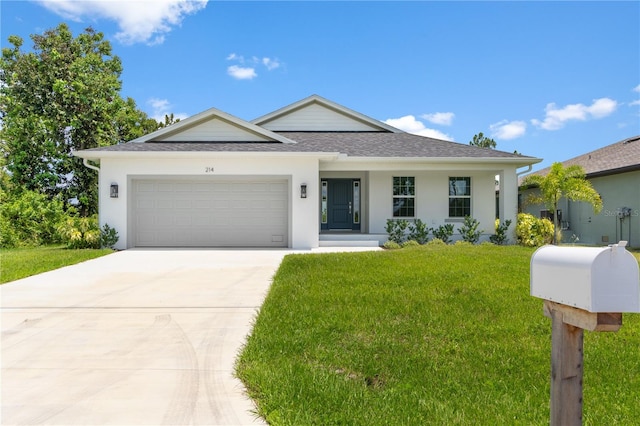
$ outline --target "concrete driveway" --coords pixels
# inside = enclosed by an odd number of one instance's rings
[[[1,421],[3,425],[21,424],[203,425],[244,425],[264,423],[253,414],[254,406],[245,395],[241,382],[233,376],[234,361],[251,327],[251,323],[269,287],[273,275],[287,250],[129,250],[0,286],[2,314],[1,379],[2,402]]]

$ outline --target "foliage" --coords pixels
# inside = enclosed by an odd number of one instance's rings
[[[433,229],[433,233],[434,237],[440,240],[445,243],[449,243],[454,231],[454,224],[444,224],[446,225],[441,225],[437,228]]]
[[[389,236],[389,240],[393,241],[400,244],[404,241],[406,237],[405,232],[409,224],[408,220],[402,219],[388,219],[386,225],[385,229]]]
[[[426,223],[419,219],[415,219],[412,223],[409,224],[409,233],[408,240],[414,240],[420,244],[424,244],[428,242],[428,235],[431,231],[431,227],[428,227]]]
[[[27,248],[2,249],[1,253],[2,259],[2,271],[0,275],[0,283],[4,283],[45,272],[81,262],[108,254],[114,252],[108,249],[94,250],[81,249],[83,250],[71,250],[63,247],[45,246],[47,247]]]
[[[167,127],[180,121],[180,118],[176,118],[173,113],[169,114],[170,115],[165,114],[164,118],[164,122],[159,122],[158,125],[161,128]]]
[[[417,241],[412,239],[410,239],[402,243],[401,247],[403,248],[410,247],[414,247],[422,245]]]
[[[463,224],[458,230],[460,233],[463,241],[473,244],[477,243],[483,231],[484,230],[478,230],[479,225],[479,221],[469,216],[465,216]]]
[[[518,244],[530,247],[538,247],[545,244],[549,244],[553,241],[554,235],[554,225],[547,218],[539,219],[532,215],[524,213],[520,213],[517,218],[516,235]]]
[[[560,162],[554,162],[546,176],[536,175],[530,175],[523,178],[522,186],[536,186],[540,188],[540,195],[531,194],[525,202],[532,204],[543,204],[552,212],[557,212],[560,199],[564,197],[572,201],[579,201],[586,202],[592,205],[594,213],[598,214],[602,208],[602,202],[601,197],[586,178],[586,174],[582,166],[576,165],[572,165],[565,168]],[[554,214],[554,225],[555,229],[560,229],[557,222],[557,214]],[[553,239],[554,244],[558,241],[554,234]]]
[[[32,35],[33,51],[22,51],[23,39],[14,35],[8,37],[11,47],[3,48],[0,63],[0,97],[2,128],[2,148],[11,180],[16,187],[51,195],[62,194],[62,200],[76,198],[79,202],[79,212],[84,216],[97,212],[97,174],[83,165],[81,159],[73,156],[72,151],[111,145],[130,139],[157,128],[158,124],[136,108],[133,99],[123,100],[120,95],[122,66],[119,58],[112,54],[111,44],[103,38],[103,34],[90,28],[74,38],[67,24],[61,24],[56,28]]]
[[[58,196],[51,199],[44,194],[29,190],[12,193],[0,189],[0,247],[39,246],[37,245],[56,243],[58,239],[56,228],[58,224],[64,217],[63,203]]]
[[[115,244],[118,242],[119,238],[117,231],[113,228],[111,228],[108,224],[104,224],[101,230],[100,241],[100,246],[103,248],[114,248]]]
[[[499,245],[506,244],[508,241],[508,237],[507,232],[509,227],[512,222],[511,220],[505,220],[501,225],[499,219],[496,219],[495,224],[495,234],[489,236],[491,243]]]
[[[97,214],[89,217],[68,216],[58,227],[58,232],[62,239],[70,249],[100,248],[101,242],[101,232],[98,223]]]
[[[426,245],[432,246],[433,245],[446,245],[446,243],[442,240],[438,238],[433,238],[433,239],[429,241]]]
[[[475,135],[474,135],[472,139],[469,143],[469,145],[481,147],[485,148],[494,149],[496,148],[497,144],[493,139],[487,137],[481,132]]]
[[[387,240],[383,245],[384,248],[387,249],[391,250],[400,249],[401,247],[401,245],[394,241],[390,240]]]
[[[541,300],[529,296],[529,263],[533,249],[516,246],[477,245],[437,246],[430,244],[412,249],[361,253],[302,254],[287,256],[281,264],[235,368],[257,405],[258,413],[271,424],[294,425],[495,425],[508,424],[541,425],[549,422],[549,364],[551,324],[541,311]],[[626,313],[619,333],[585,333],[585,394],[584,415],[588,425],[636,424],[640,414],[638,394],[640,375],[628,373],[639,369],[637,350],[640,345],[640,316]]]

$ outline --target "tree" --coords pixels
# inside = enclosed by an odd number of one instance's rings
[[[170,115],[165,114],[164,118],[164,122],[158,122],[160,128],[162,128],[170,126],[170,125],[178,123],[180,120],[180,118],[176,118],[173,113],[168,114]]]
[[[122,64],[119,58],[112,54],[111,44],[103,38],[103,34],[89,28],[75,38],[65,23],[55,28],[31,36],[34,46],[31,52],[22,52],[23,39],[14,35],[7,38],[13,47],[3,48],[0,63],[0,116],[2,127],[2,148],[10,178],[15,188],[41,192],[53,197],[60,193],[65,200],[76,198],[79,202],[78,209],[83,216],[97,212],[97,173],[84,167],[81,160],[72,155],[72,151],[110,145],[128,140],[157,128],[158,124],[136,108],[133,99],[124,100],[120,97]]]
[[[565,197],[572,201],[579,201],[586,202],[592,205],[595,214],[598,214],[602,208],[602,202],[601,197],[586,178],[586,174],[582,166],[576,165],[569,166],[565,168],[562,163],[556,162],[552,164],[549,172],[546,176],[536,175],[532,175],[526,176],[523,180],[522,185],[527,186],[537,186],[540,190],[540,195],[531,194],[527,200],[528,203],[539,204],[544,204],[548,209],[554,213],[554,229],[558,229],[557,217],[558,205],[561,198]],[[553,244],[557,244],[556,237],[556,232],[554,232]]]
[[[492,139],[485,136],[484,136],[482,132],[479,133],[473,136],[473,138],[469,143],[469,145],[481,147],[486,148],[495,149],[497,145],[497,143]]]

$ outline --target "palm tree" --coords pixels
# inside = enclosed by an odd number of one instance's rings
[[[602,201],[600,195],[586,178],[586,174],[582,166],[576,165],[572,165],[565,168],[562,163],[556,162],[551,165],[549,173],[544,176],[538,175],[530,175],[525,177],[521,183],[525,186],[537,186],[540,190],[540,195],[531,194],[528,198],[526,202],[536,204],[544,204],[549,210],[553,212],[554,222],[554,231],[553,244],[557,244],[555,230],[558,229],[557,216],[558,204],[561,198],[565,197],[572,201],[580,201],[590,203],[596,215],[602,210]]]

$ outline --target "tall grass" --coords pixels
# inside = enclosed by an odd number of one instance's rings
[[[258,403],[259,413],[274,425],[332,424],[378,425],[451,424],[549,424],[550,320],[542,314],[542,301],[529,295],[529,260],[533,249],[510,246],[425,246],[396,251],[288,256],[282,264],[237,365],[237,373]],[[640,416],[640,315],[624,315],[624,325],[618,333],[585,333],[584,413],[585,424],[634,424]]]

